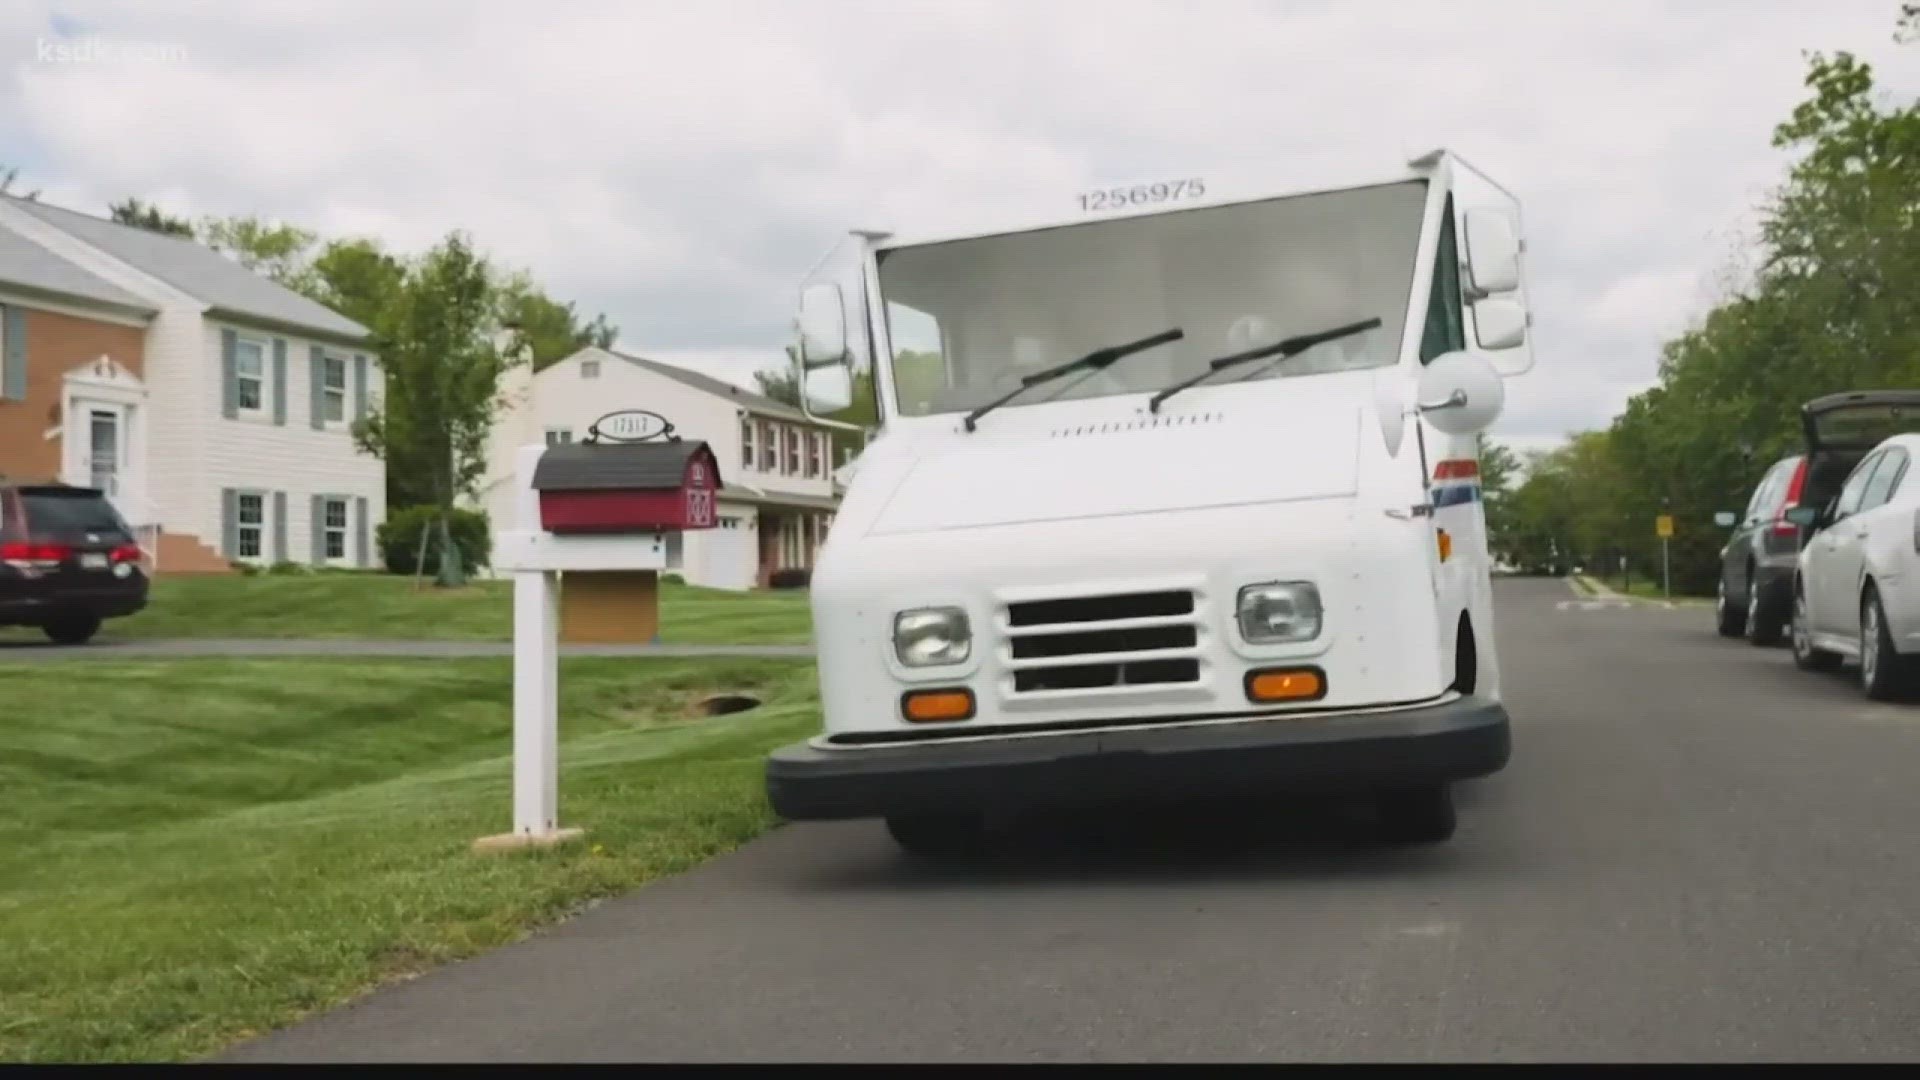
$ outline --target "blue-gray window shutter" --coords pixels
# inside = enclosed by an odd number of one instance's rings
[[[354,516],[356,527],[354,554],[355,565],[362,568],[369,566],[369,538],[370,524],[368,519],[369,509],[369,499],[359,496],[355,501]]]
[[[354,391],[353,418],[356,422],[365,419],[367,411],[368,390],[367,386],[368,370],[367,356],[360,354],[354,354]]]
[[[273,421],[275,425],[284,426],[287,418],[286,373],[287,371],[287,344],[284,339],[274,338],[273,343],[272,368]]]
[[[311,427],[316,430],[324,429],[324,370],[323,351],[320,346],[315,345],[310,347],[310,411]]]
[[[310,562],[315,565],[323,564],[326,560],[325,550],[325,496],[317,494],[311,497]]]
[[[27,336],[25,313],[21,308],[0,305],[0,347],[4,347],[4,354],[0,356],[0,399],[24,401],[27,394]]]
[[[285,491],[275,491],[273,495],[273,559],[276,563],[288,561],[287,522],[287,511],[288,501]]]
[[[224,327],[221,331],[222,393],[222,415],[227,418],[236,418],[238,414],[239,392],[237,365],[237,333],[232,329]]]
[[[222,554],[229,559],[237,559],[239,555],[237,510],[238,506],[238,492],[231,488],[226,488],[221,491],[222,505],[221,514]]]

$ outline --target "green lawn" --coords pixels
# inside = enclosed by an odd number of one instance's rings
[[[411,578],[373,574],[302,574],[298,575],[164,576],[154,580],[149,607],[135,616],[109,621],[101,632],[101,640],[173,638],[340,638],[448,640],[508,640],[511,636],[511,582],[480,580],[457,590],[436,589],[428,582],[416,587]],[[685,644],[803,644],[810,640],[810,613],[805,592],[792,590],[740,593],[687,586],[671,579],[662,582],[661,641]],[[0,640],[41,639],[38,630],[0,629]]]
[[[469,841],[510,828],[510,675],[505,661],[107,661],[54,664],[0,669],[0,786],[8,800],[0,835],[0,1060],[178,1060],[203,1056],[237,1039],[345,1001],[377,983],[504,943],[592,898],[615,894],[730,849],[773,824],[761,790],[763,754],[816,728],[812,667],[804,661],[578,660],[563,665],[561,821],[589,829],[585,841],[545,851],[476,856]],[[754,710],[711,719],[690,716],[690,702],[714,690],[748,690],[765,703]]]

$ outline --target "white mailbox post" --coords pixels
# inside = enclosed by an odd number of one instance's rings
[[[583,834],[581,828],[562,828],[559,819],[559,656],[561,632],[561,575],[592,575],[612,570],[632,578],[636,570],[654,574],[666,568],[666,533],[681,527],[710,528],[712,496],[719,484],[710,449],[698,442],[619,442],[611,446],[522,446],[515,458],[515,528],[499,534],[494,564],[513,575],[513,831],[476,840],[475,849],[555,845]],[[655,626],[657,595],[650,587],[634,599],[635,625]],[[577,489],[565,493],[550,489],[568,484]]]

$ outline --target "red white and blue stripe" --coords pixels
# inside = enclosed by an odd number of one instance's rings
[[[1474,459],[1451,459],[1438,462],[1434,469],[1433,484],[1430,491],[1432,503],[1436,509],[1479,501],[1481,494],[1478,462]]]

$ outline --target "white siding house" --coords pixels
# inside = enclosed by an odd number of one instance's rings
[[[584,440],[596,418],[621,409],[642,409],[665,416],[682,438],[706,440],[716,457],[723,485],[718,498],[718,528],[691,531],[669,545],[669,568],[691,583],[731,590],[769,585],[775,570],[810,567],[838,504],[832,472],[854,445],[859,433],[811,421],[797,409],[701,373],[610,350],[587,348],[534,374],[519,367],[502,384],[502,406],[491,441],[488,472],[478,499],[496,533],[514,527],[514,450],[530,443]]]
[[[133,365],[98,364],[79,374],[84,391],[68,410],[65,481],[83,485],[108,476],[117,508],[153,543],[158,571],[224,568],[228,562],[375,565],[372,534],[385,514],[384,462],[354,448],[349,425],[380,399],[383,377],[365,328],[200,244],[35,202],[0,197],[0,229],[132,296],[145,306],[143,360]],[[72,429],[80,415],[93,427],[86,439]]]

